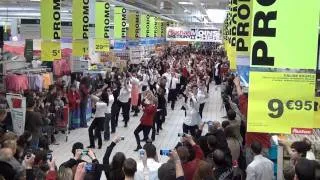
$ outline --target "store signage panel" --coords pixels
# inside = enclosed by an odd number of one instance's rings
[[[251,51],[251,66],[256,67],[288,68],[293,69],[310,69],[314,70],[316,67],[318,41],[317,40],[318,36],[319,16],[320,0],[309,0],[307,3],[303,1],[281,0],[268,0],[270,1],[253,0],[252,9],[252,28]]]
[[[73,0],[72,9],[72,33],[73,39],[88,39],[89,35],[89,0]]]
[[[147,29],[146,31],[147,27],[146,29],[147,25],[146,27],[147,23],[147,15],[143,14],[141,16],[141,22],[140,20],[141,26],[141,38],[146,38],[147,36]]]
[[[114,9],[114,39],[125,39],[126,37],[127,16],[127,12],[126,8],[118,6],[117,5]]]
[[[107,2],[96,2],[95,5],[96,9],[95,10],[95,38],[104,38],[109,39],[110,35],[110,4]]]
[[[57,40],[61,39],[61,15],[60,11],[61,7],[61,0],[49,0],[45,1],[43,0],[40,2],[41,16],[41,38],[45,40],[50,40],[54,39]]]
[[[248,120],[247,124],[249,132],[279,133],[292,134],[292,129],[309,128],[314,128],[314,116],[316,108],[320,108],[318,103],[314,102],[315,74],[299,73],[271,72],[255,72],[251,71],[250,73],[248,115]],[[300,93],[296,93],[298,89]]]
[[[60,41],[43,40],[41,43],[41,60],[44,61],[49,61],[60,60],[61,58],[61,45]]]
[[[149,36],[150,38],[154,38],[155,36],[155,24],[156,20],[155,22],[155,17],[151,16],[150,18],[149,27]]]
[[[89,53],[89,47],[88,40],[83,39],[81,40],[73,40],[72,45],[72,55],[78,57],[84,57],[88,55]]]
[[[12,120],[13,132],[14,132],[19,136],[23,134],[25,129],[26,108],[26,98],[21,96],[22,95],[8,94],[6,95],[6,99],[10,109],[10,112]]]
[[[250,44],[250,40],[251,34],[250,30],[251,26],[252,10],[252,0],[238,0],[237,15],[237,32],[236,47],[237,55],[245,55],[249,56]]]
[[[128,35],[129,39],[134,40],[139,38],[140,36],[140,15],[138,11],[131,11],[129,14],[128,20],[129,18],[129,24]]]
[[[221,42],[221,38],[219,29],[201,28],[181,27],[167,27],[166,34],[166,40],[169,41],[188,41],[207,42]]]

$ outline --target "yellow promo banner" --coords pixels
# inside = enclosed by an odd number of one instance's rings
[[[42,0],[41,2],[40,0],[41,18],[41,22],[40,20],[41,26],[41,38],[44,40],[50,40],[54,39],[57,40],[61,39],[61,15],[60,11],[61,7],[61,0],[45,0],[47,1]]]
[[[150,19],[150,23],[149,28],[150,26],[149,31],[149,37],[154,38],[152,37],[156,37],[154,36],[155,34],[155,24],[156,20],[155,22],[155,17],[151,16]]]
[[[165,22],[161,22],[161,37],[164,37],[162,38],[166,37],[166,33],[167,23]]]
[[[314,106],[315,74],[299,73],[271,72],[252,72],[251,70],[250,75],[249,92],[248,115],[247,128],[248,132],[279,133],[289,134],[294,133],[300,129],[306,130],[314,128]]]
[[[140,33],[141,37],[141,38],[145,38],[146,36],[146,29],[147,19],[147,15],[143,14],[141,16],[141,22],[140,20],[141,27],[140,25],[141,29],[141,35]]]
[[[128,16],[129,22],[128,37],[133,40],[138,39],[140,36],[140,21],[139,23],[140,19],[140,15],[138,11],[133,11],[129,12],[129,18]]]
[[[72,54],[73,56],[82,57],[87,56],[89,53],[89,49],[88,40],[83,39],[81,40],[73,40],[72,45]]]
[[[159,18],[157,18],[157,23],[156,21],[157,25],[157,33],[156,37],[160,38],[162,34],[162,20]]]
[[[73,39],[88,39],[89,31],[89,0],[73,0],[72,9],[72,33]]]
[[[49,61],[60,60],[61,58],[61,45],[59,41],[43,40],[41,43],[41,60],[44,61]]]
[[[237,1],[239,0],[234,0],[230,1],[232,2],[230,7],[231,19],[231,26],[229,30],[230,31],[230,35],[231,37],[229,42],[231,46],[230,45],[230,50],[229,54],[230,54],[229,58],[230,62],[230,69],[234,71],[235,69],[236,71],[236,59],[237,55],[236,52],[236,48],[237,30]]]
[[[274,0],[268,1],[252,0],[252,27],[251,50],[251,66],[256,67],[281,68],[298,69],[308,69],[315,70],[317,62],[318,35],[320,2],[319,0],[298,1],[286,0]],[[297,22],[303,22],[303,25],[298,25]]]
[[[100,39],[95,39],[95,51],[98,52],[109,52],[110,46],[109,40],[104,38],[98,38]]]
[[[126,9],[124,7],[116,6],[114,9],[114,39],[125,39],[126,37],[127,14]]]
[[[238,0],[237,13],[237,32],[236,47],[237,55],[248,56],[250,55],[250,44],[251,32],[250,30],[252,26],[251,24],[252,14],[252,0]]]
[[[315,100],[315,106],[314,111],[315,109],[314,120],[314,128],[318,128],[319,130],[320,126],[320,97],[316,97]]]
[[[104,38],[109,39],[110,36],[109,32],[110,34],[110,4],[107,2],[96,2],[95,5],[95,38],[99,39],[100,38]]]

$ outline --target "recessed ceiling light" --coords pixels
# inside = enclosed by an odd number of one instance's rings
[[[178,2],[178,4],[183,5],[193,5],[193,2],[187,2],[181,1],[183,2]]]

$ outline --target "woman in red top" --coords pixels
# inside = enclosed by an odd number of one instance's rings
[[[79,128],[80,126],[80,95],[76,90],[76,86],[74,85],[72,85],[68,93],[67,98],[68,96],[69,106],[69,116],[70,128],[72,129]]]
[[[153,124],[154,116],[157,110],[156,102],[156,98],[155,97],[151,92],[152,91],[147,91],[149,92],[146,92],[145,100],[143,106],[143,114],[140,120],[140,124],[138,126],[135,130],[134,133],[136,140],[137,144],[137,148],[133,151],[137,151],[142,148],[140,141],[139,133],[143,130],[144,138],[148,137],[148,135],[153,126]]]

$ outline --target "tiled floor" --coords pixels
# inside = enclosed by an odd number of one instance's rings
[[[184,114],[182,110],[180,110],[181,104],[179,101],[176,105],[176,110],[172,111],[169,107],[168,114],[165,124],[163,126],[163,130],[159,133],[161,134],[156,136],[155,144],[158,152],[162,148],[173,148],[179,140],[178,135],[179,132],[182,132],[182,125],[184,117]],[[138,125],[140,116],[138,117],[132,117],[131,113],[130,121],[127,128],[123,128],[122,117],[120,114],[119,120],[119,124],[116,134],[111,135],[111,139],[115,136],[125,136],[125,140],[118,143],[114,149],[111,155],[110,162],[112,157],[116,152],[121,151],[125,153],[127,157],[138,159],[138,153],[133,151],[136,147],[136,143],[133,132]],[[72,155],[71,151],[72,145],[76,142],[82,142],[85,146],[89,145],[88,129],[78,129],[71,131],[69,137],[68,142],[65,142],[65,135],[59,134],[57,138],[60,145],[56,146],[51,146],[55,158],[58,166],[63,162],[69,159]],[[206,103],[203,114],[204,121],[211,120],[216,120],[221,121],[224,119],[220,118],[225,115],[224,108],[221,108],[222,101],[220,95],[220,89],[215,87],[211,84],[209,98],[209,102]],[[103,148],[94,150],[99,161],[103,162],[102,161],[103,156],[107,147],[111,143],[110,142],[103,142]],[[167,157],[159,157],[160,161],[165,162]],[[103,173],[102,178],[103,180],[105,178]],[[205,127],[205,131],[207,130]]]

